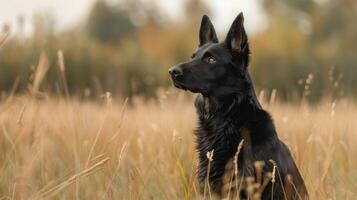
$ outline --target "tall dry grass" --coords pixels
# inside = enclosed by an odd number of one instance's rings
[[[192,131],[196,126],[195,113],[192,103],[192,96],[186,96],[181,92],[171,92],[159,94],[159,100],[146,102],[137,97],[127,104],[120,100],[114,100],[108,95],[100,102],[47,98],[39,100],[30,96],[15,96],[9,101],[0,102],[0,199],[202,199],[203,195],[199,196],[195,173],[197,164]],[[350,101],[340,100],[333,103],[327,100],[316,106],[310,106],[303,103],[294,105],[271,101],[263,105],[273,115],[280,138],[288,144],[305,180],[312,199],[357,199],[357,122],[357,106]]]

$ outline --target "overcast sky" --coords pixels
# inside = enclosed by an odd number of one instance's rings
[[[25,26],[25,33],[31,33],[31,20],[34,13],[39,12],[44,12],[44,11],[53,13],[56,22],[55,26],[58,30],[62,30],[67,27],[74,25],[83,19],[87,14],[92,4],[96,0],[0,0],[0,28],[4,23],[15,24],[19,15],[23,15],[26,19]],[[211,18],[218,32],[226,31],[237,14],[241,11],[243,11],[245,16],[245,24],[249,32],[254,32],[264,25],[265,21],[261,9],[255,0],[204,0],[211,9],[213,13],[214,17]],[[182,12],[182,8],[183,0],[146,0],[149,1],[156,1],[163,11],[172,18],[175,18],[180,16]]]

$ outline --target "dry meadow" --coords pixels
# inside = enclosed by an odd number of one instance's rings
[[[195,173],[197,162],[194,147],[195,111],[192,104],[193,96],[175,91],[160,92],[158,100],[145,101],[138,96],[128,101],[112,98],[108,95],[97,101],[46,97],[41,99],[28,96],[11,97],[0,102],[0,199],[203,199],[199,194]],[[357,147],[356,143],[357,123],[357,106],[349,100],[326,101],[313,106],[302,103],[289,104],[272,101],[264,103],[264,107],[273,115],[280,138],[288,144],[305,180],[312,199],[357,199]]]

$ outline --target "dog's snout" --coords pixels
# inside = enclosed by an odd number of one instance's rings
[[[181,68],[176,66],[172,67],[169,69],[169,74],[174,77],[176,78],[176,77],[184,75],[183,74],[183,72]]]

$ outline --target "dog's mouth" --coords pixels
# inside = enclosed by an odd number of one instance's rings
[[[205,93],[209,90],[206,88],[190,87],[178,80],[174,78],[171,78],[171,80],[173,84],[176,88],[181,89],[187,91],[187,90],[193,93]]]
[[[173,80],[172,81],[173,85],[177,88],[187,91],[188,89],[185,85],[177,81]]]

